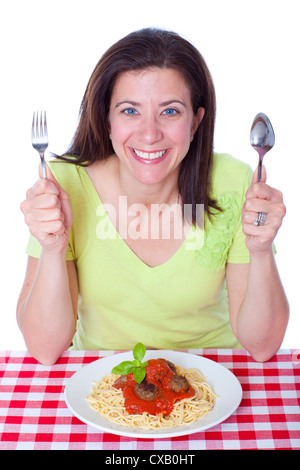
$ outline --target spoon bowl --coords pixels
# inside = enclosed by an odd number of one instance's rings
[[[250,135],[250,143],[253,148],[257,151],[259,155],[259,159],[257,179],[258,182],[261,181],[261,174],[262,162],[265,155],[269,150],[271,150],[275,143],[275,134],[271,123],[267,116],[263,113],[256,114],[256,116],[252,124]]]

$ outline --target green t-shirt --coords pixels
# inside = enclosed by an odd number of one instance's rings
[[[241,224],[241,213],[246,191],[251,183],[252,171],[248,165],[225,154],[215,154],[212,178],[212,194],[224,210],[213,217],[212,222],[205,220],[205,230],[193,227],[176,253],[166,262],[156,267],[150,267],[138,258],[117,232],[105,209],[84,167],[55,160],[49,163],[52,173],[69,196],[73,211],[73,220],[66,259],[75,261],[78,275],[79,293],[77,329],[72,344],[73,349],[95,350],[102,349],[125,350],[132,349],[137,342],[141,342],[149,349],[233,348],[241,347],[233,333],[230,324],[225,276],[226,263],[249,263],[249,256]],[[40,257],[41,248],[37,240],[30,236],[26,252],[29,256]]]

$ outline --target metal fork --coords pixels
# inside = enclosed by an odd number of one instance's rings
[[[40,114],[40,119],[39,117],[39,113],[37,112],[35,117],[35,111],[33,114],[32,130],[31,137],[32,145],[35,150],[37,150],[40,156],[42,168],[42,172],[43,178],[46,178],[46,170],[44,157],[44,153],[48,146],[48,135],[47,130],[46,111],[44,111],[44,117],[42,111]]]

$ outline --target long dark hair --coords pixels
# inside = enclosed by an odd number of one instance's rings
[[[112,93],[117,77],[127,71],[157,68],[170,68],[179,71],[185,79],[190,89],[193,111],[195,116],[200,106],[205,109],[205,115],[195,134],[187,154],[181,163],[178,186],[183,205],[188,204],[192,206],[192,223],[196,223],[196,210],[197,204],[203,204],[205,212],[210,216],[214,209],[219,210],[216,201],[210,197],[210,187],[213,156],[213,146],[215,115],[215,92],[213,83],[210,73],[202,56],[194,46],[176,33],[159,29],[147,28],[130,34],[120,40],[106,51],[96,66],[88,83],[81,105],[78,126],[71,144],[66,153],[58,158],[83,166],[88,166],[98,160],[106,159],[114,153],[109,134],[109,128],[108,117]]]

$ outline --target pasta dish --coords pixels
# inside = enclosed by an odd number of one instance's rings
[[[207,415],[214,408],[216,396],[211,387],[198,369],[185,369],[164,359],[150,359],[145,367],[146,371],[145,377],[139,384],[135,381],[132,374],[117,375],[113,373],[107,374],[95,385],[87,399],[92,408],[100,415],[112,422],[127,427],[148,430],[162,429],[191,424]]]

